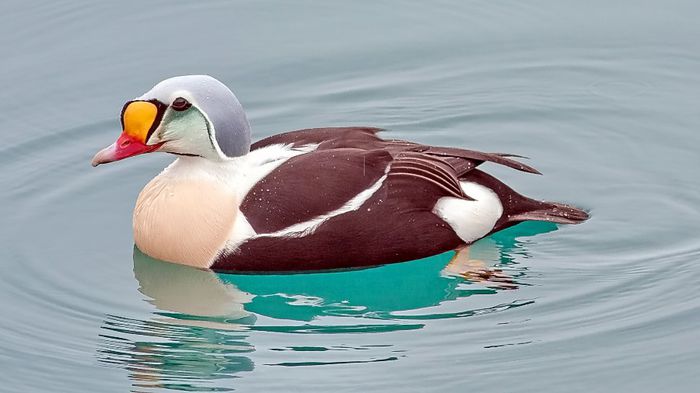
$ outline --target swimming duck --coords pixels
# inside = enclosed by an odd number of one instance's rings
[[[588,219],[588,213],[568,205],[531,199],[519,194],[494,177],[477,168],[481,163],[490,162],[537,175],[537,170],[516,160],[519,156],[446,147],[436,147],[406,141],[379,138],[377,127],[341,127],[304,129],[271,136],[251,144],[251,130],[242,106],[228,86],[207,75],[190,75],[166,79],[141,96],[124,104],[121,114],[123,131],[115,143],[96,153],[91,164],[95,166],[150,152],[166,152],[178,156],[174,162],[147,184],[138,197],[133,215],[134,244],[145,254],[161,260],[220,271],[275,272],[357,268],[413,260],[461,248],[495,232],[530,219],[571,225]]]

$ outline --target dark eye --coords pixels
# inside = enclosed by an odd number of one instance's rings
[[[183,111],[187,109],[192,105],[189,101],[182,97],[178,97],[172,102],[171,106],[174,110],[179,111]]]

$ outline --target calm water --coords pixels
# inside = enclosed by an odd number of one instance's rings
[[[0,392],[298,391],[313,392],[383,391],[568,392],[656,391],[691,392],[700,384],[700,180],[700,31],[698,2],[626,1],[446,1],[423,2],[308,2],[246,1],[173,4],[169,2],[4,2],[0,14],[0,218]],[[592,220],[576,228],[527,223],[475,244],[471,256],[514,277],[516,290],[493,289],[453,276],[445,268],[452,255],[361,271],[289,276],[218,275],[153,261],[133,249],[130,214],[138,191],[173,158],[155,154],[95,169],[88,164],[95,151],[117,138],[121,104],[168,76],[209,72],[233,88],[247,109],[256,137],[309,126],[361,124],[386,127],[389,137],[527,155],[545,175],[538,177],[489,166],[491,171],[527,195],[574,203],[592,211]]]

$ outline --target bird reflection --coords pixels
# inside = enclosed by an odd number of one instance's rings
[[[420,329],[428,319],[465,317],[477,313],[496,312],[530,303],[495,304],[491,308],[464,311],[450,314],[406,315],[412,311],[437,306],[443,303],[472,296],[493,294],[503,288],[486,279],[484,284],[469,274],[470,265],[460,264],[456,253],[448,253],[421,260],[355,271],[288,275],[257,275],[221,274],[154,260],[134,248],[134,274],[144,299],[155,308],[147,317],[107,315],[101,327],[98,355],[100,362],[128,370],[133,392],[144,392],[162,388],[191,391],[224,391],[232,389],[232,378],[243,376],[256,367],[249,355],[255,351],[250,335],[256,332],[299,332],[321,334],[348,331],[366,333],[413,329]],[[528,224],[515,227],[474,244],[462,259],[490,272],[506,275],[508,286],[526,285],[526,270],[515,263],[515,257],[527,252],[520,237],[555,230],[556,226],[544,223]],[[266,321],[274,320],[278,322],[268,326],[258,323],[261,317]]]
[[[159,388],[193,391],[223,391],[228,389],[215,385],[215,381],[229,378],[238,373],[253,370],[253,363],[245,354],[254,350],[243,334],[234,334],[209,328],[194,328],[153,321],[146,321],[112,315],[107,315],[102,327],[101,340],[98,355],[101,362],[121,367],[128,370],[133,392],[144,392]]]
[[[228,320],[238,320],[250,317],[251,313],[244,309],[244,305],[250,302],[254,295],[239,290],[233,283],[224,283],[213,271],[195,269],[150,258],[134,246],[134,274],[139,283],[139,291],[147,297],[147,301],[156,307],[163,316],[167,312],[177,313],[170,316],[185,315],[203,317],[215,317]]]
[[[134,248],[134,274],[139,283],[139,290],[156,309],[148,320],[144,320],[108,314],[102,326],[100,347],[97,352],[101,362],[126,369],[132,382],[132,392],[143,392],[166,388],[174,390],[195,391],[221,391],[232,390],[219,385],[216,381],[230,378],[237,374],[254,370],[253,362],[245,354],[253,352],[254,348],[247,340],[246,329],[256,318],[243,308],[252,299],[252,295],[240,291],[232,284],[223,283],[213,272],[189,268],[152,259]]]

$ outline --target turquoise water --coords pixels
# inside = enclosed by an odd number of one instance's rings
[[[700,212],[700,153],[700,28],[697,2],[445,1],[429,2],[147,2],[5,2],[0,17],[0,188],[0,392],[337,391],[436,391],[525,392],[696,391],[700,358]],[[591,211],[592,219],[581,226],[521,225],[475,244],[469,256],[513,278],[516,289],[494,288],[456,276],[448,265],[452,254],[368,270],[304,275],[220,275],[153,261],[132,248],[131,213],[137,192],[173,158],[154,154],[94,169],[88,165],[93,154],[118,136],[121,105],[167,76],[208,72],[232,87],[245,106],[256,138],[291,129],[327,125],[373,125],[387,128],[387,137],[525,155],[545,176],[533,176],[491,166],[487,169],[526,195],[576,204]]]

